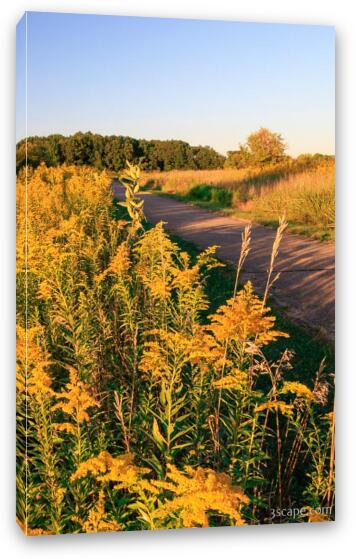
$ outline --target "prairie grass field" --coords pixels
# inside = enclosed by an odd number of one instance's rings
[[[282,221],[276,233],[275,253],[271,255],[271,272],[263,298],[256,295],[252,283],[240,284],[240,274],[250,247],[249,228],[245,230],[237,269],[226,266],[215,257],[216,246],[199,252],[196,247],[168,234],[161,222],[154,226],[146,223],[139,188],[154,176],[140,178],[140,168],[130,165],[120,177],[125,187],[125,202],[112,201],[110,174],[90,167],[69,165],[46,167],[43,163],[34,170],[23,168],[17,177],[17,521],[27,535],[252,525],[286,522],[316,522],[334,519],[334,470],[333,351],[324,341],[315,339],[269,307],[269,295],[274,276],[273,263],[285,226]],[[296,518],[283,517],[272,512],[288,507],[305,511]],[[186,175],[172,172],[169,176],[193,188]],[[220,176],[233,182],[231,170],[222,170]],[[300,174],[288,179],[301,181],[295,189],[303,188]],[[268,194],[279,192],[274,184]]]
[[[201,171],[177,171],[145,173],[144,177],[147,187],[157,190],[164,194],[195,203],[203,207],[220,210],[226,213],[264,224],[278,227],[278,216],[285,215],[289,223],[289,230],[323,240],[333,240],[335,223],[335,165],[332,159],[321,160],[310,158],[300,158],[288,162],[241,169],[229,168]]]

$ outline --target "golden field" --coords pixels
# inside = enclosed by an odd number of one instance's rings
[[[139,168],[130,166],[122,178],[126,188],[125,209],[112,202],[109,175],[91,168],[68,166],[47,168],[42,164],[34,171],[24,169],[17,178],[17,520],[28,535],[271,523],[271,508],[303,505],[306,513],[300,521],[329,520],[334,501],[334,416],[330,404],[331,379],[325,372],[323,362],[308,386],[300,381],[293,367],[287,334],[278,330],[267,301],[273,274],[273,263],[285,225],[281,223],[277,234],[264,298],[257,297],[250,282],[239,288],[239,275],[250,246],[249,228],[245,233],[233,292],[213,313],[206,289],[207,276],[223,265],[214,258],[214,246],[193,259],[167,235],[162,224],[143,228],[144,207],[139,197]],[[276,360],[270,360],[265,353],[278,340],[284,340],[285,348]],[[226,169],[213,176],[231,180],[235,175]]]
[[[216,209],[222,209],[228,213],[264,224],[278,225],[278,216],[285,215],[290,224],[290,230],[327,240],[332,239],[334,235],[335,217],[335,165],[333,160],[312,161],[303,160],[257,167],[237,169],[229,168],[212,170],[153,172],[144,174],[144,182],[149,187],[170,195],[177,195],[183,199]]]

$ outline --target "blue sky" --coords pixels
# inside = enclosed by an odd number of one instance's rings
[[[264,126],[280,133],[286,138],[291,155],[308,152],[334,153],[334,27],[128,17],[27,12],[27,135],[70,134],[79,130],[108,134],[119,134],[148,139],[183,139],[194,145],[210,145],[221,152],[236,148],[250,132]],[[16,137],[20,139],[26,135],[25,114],[25,16],[17,26],[17,114]]]

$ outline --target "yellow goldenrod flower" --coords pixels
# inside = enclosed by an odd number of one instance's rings
[[[272,400],[272,401],[267,402],[255,407],[255,412],[263,411],[267,409],[275,412],[279,411],[283,415],[290,416],[294,410],[294,406],[290,404],[286,404],[285,402],[281,401]]]
[[[249,500],[240,488],[232,486],[230,477],[224,473],[218,473],[213,470],[199,467],[195,469],[189,466],[185,467],[184,471],[179,471],[174,465],[168,465],[167,481],[152,481],[154,485],[173,494],[171,499],[167,498],[160,506],[156,514],[157,518],[168,519],[172,516],[178,516],[184,527],[209,526],[208,513],[213,512],[227,516],[233,520],[236,526],[244,524],[240,511],[241,505],[248,504]]]
[[[91,475],[99,482],[115,482],[115,489],[129,489],[136,485],[140,480],[141,475],[149,473],[151,469],[135,466],[133,463],[134,456],[130,453],[124,454],[117,457],[113,457],[107,452],[103,451],[98,456],[91,458],[79,465],[78,469],[71,477],[72,481]]]
[[[25,329],[18,325],[17,328],[17,379],[16,383],[19,393],[26,393],[33,397],[36,401],[41,402],[45,399],[55,396],[55,392],[52,388],[52,380],[46,369],[51,365],[48,353],[43,349],[37,339],[41,333],[40,329],[36,327],[27,330],[27,337]]]
[[[118,531],[122,530],[121,525],[115,520],[111,519],[105,510],[105,505],[104,492],[100,490],[98,500],[96,504],[89,512],[88,518],[84,521],[79,518],[77,520],[80,524],[83,531],[87,533],[94,532],[105,532]]]
[[[111,261],[109,266],[103,273],[96,277],[97,281],[100,281],[105,278],[108,274],[123,275],[129,270],[130,266],[130,256],[129,248],[126,242],[122,242],[118,247],[116,253]]]
[[[217,345],[213,337],[206,333],[203,328],[197,328],[191,337],[184,333],[161,330],[150,331],[150,334],[156,336],[159,340],[145,342],[144,351],[140,365],[140,370],[145,373],[150,375],[154,380],[170,378],[173,363],[175,370],[181,370],[185,364],[198,365],[203,369],[205,364],[212,363],[216,363],[223,358],[223,353],[220,346]]]
[[[59,423],[54,423],[53,426],[55,429],[57,431],[62,432],[60,431],[66,432],[71,434],[75,434],[75,430],[76,432],[74,425],[70,423],[63,423],[57,424]]]
[[[211,324],[208,328],[219,342],[224,342],[228,340],[239,342],[253,341],[256,345],[265,345],[275,340],[279,337],[288,337],[288,334],[273,329],[275,322],[275,317],[271,316],[266,316],[270,309],[263,307],[262,301],[253,293],[252,284],[248,281],[243,289],[233,298],[229,299],[226,304],[221,306],[216,313],[211,316]]]
[[[248,375],[245,371],[235,370],[231,374],[227,375],[220,379],[212,382],[213,386],[218,389],[241,389],[245,387],[248,379]]]
[[[56,395],[59,402],[52,407],[52,412],[59,409],[73,418],[79,423],[83,423],[85,421],[89,421],[89,415],[87,410],[92,407],[98,407],[99,403],[89,394],[89,386],[83,382],[79,380],[78,372],[73,367],[69,367],[70,373],[70,381],[66,386],[66,390]],[[64,430],[68,430],[68,428],[63,428]]]
[[[51,299],[52,295],[52,289],[48,281],[45,280],[40,283],[38,290],[38,296],[40,299],[47,300]]]
[[[299,398],[305,399],[306,401],[311,402],[315,400],[313,392],[305,385],[299,382],[293,382],[285,381],[279,394],[293,393]]]
[[[19,520],[19,518],[16,518],[16,521],[19,526],[22,530],[26,536],[32,536],[47,535],[51,535],[54,533],[40,528],[31,528],[25,523]]]
[[[48,362],[38,363],[38,365],[32,369],[27,383],[27,392],[31,395],[38,400],[40,400],[44,397],[51,397],[55,396],[55,393],[51,387],[52,381],[45,369],[49,364]]]

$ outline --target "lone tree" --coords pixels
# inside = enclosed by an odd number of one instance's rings
[[[286,148],[287,146],[282,136],[267,129],[262,127],[257,131],[249,135],[246,143],[246,147],[250,155],[251,161],[256,164],[261,164],[275,162],[284,157]]]
[[[275,163],[286,157],[285,152],[287,145],[285,141],[281,135],[273,132],[266,128],[262,127],[257,131],[250,134],[244,144],[240,144],[238,150],[234,151],[229,151],[224,166],[229,167],[242,168],[255,165],[262,165],[270,163]]]

